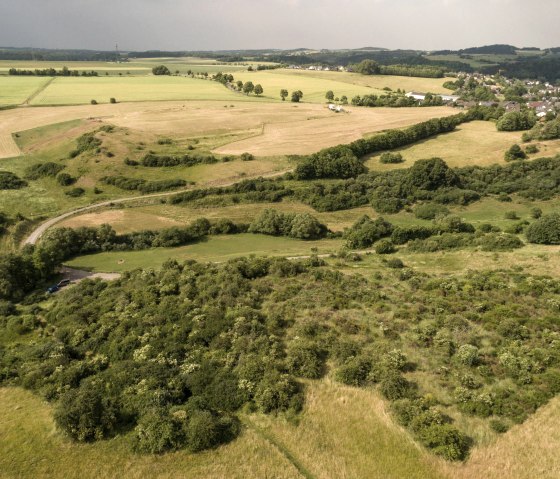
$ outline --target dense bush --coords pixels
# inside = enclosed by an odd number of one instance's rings
[[[158,155],[152,153],[148,153],[141,160],[140,164],[147,167],[167,167],[178,166],[180,165],[189,167],[201,164],[214,164],[220,161],[219,159],[212,155],[194,154],[187,154],[180,156]]]
[[[103,183],[111,185],[121,189],[132,191],[139,191],[142,193],[150,193],[170,190],[186,186],[187,181],[180,179],[153,181],[148,181],[143,179],[120,176],[107,176],[101,179]]]
[[[326,236],[328,229],[315,218],[307,213],[299,214],[291,214],[279,212],[271,209],[265,209],[249,226],[249,232],[277,236],[286,236],[305,240],[318,239]]]
[[[0,171],[0,190],[20,189],[27,186],[27,182],[18,177],[17,175],[11,172],[5,171]]]
[[[63,165],[51,162],[46,163],[40,163],[32,165],[26,169],[25,176],[28,179],[33,180],[37,180],[41,178],[48,177],[56,177],[58,173],[62,171],[66,167]]]
[[[69,186],[75,183],[76,179],[71,176],[70,174],[66,173],[59,173],[56,177],[57,182],[62,186]]]
[[[527,154],[523,151],[519,145],[515,144],[514,144],[507,150],[504,156],[505,161],[508,161],[523,160],[527,158]]]
[[[386,152],[380,155],[380,162],[383,164],[396,164],[404,162],[404,160],[401,153],[396,153],[390,152]]]
[[[393,226],[382,218],[380,218],[373,220],[366,215],[364,215],[351,227],[344,231],[344,235],[347,247],[354,249],[367,248],[380,239],[390,236],[393,231]]]
[[[504,114],[498,121],[496,125],[499,131],[512,131],[529,130],[535,125],[537,118],[534,111],[530,110],[519,112],[509,112]]]
[[[101,146],[102,142],[99,138],[95,137],[95,132],[89,132],[84,134],[78,138],[77,143],[76,149],[71,151],[70,158],[74,158],[85,152],[97,150]]]
[[[526,231],[527,240],[531,243],[544,244],[560,244],[560,214],[556,213],[545,215],[538,219],[529,226]]]
[[[75,187],[67,191],[65,191],[65,195],[72,197],[79,197],[85,194],[85,190],[83,188],[79,187]]]
[[[432,220],[439,216],[444,216],[449,214],[449,210],[444,206],[439,204],[431,203],[426,203],[418,205],[414,208],[414,214],[416,218],[427,220]]]

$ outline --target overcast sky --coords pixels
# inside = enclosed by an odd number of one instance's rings
[[[117,41],[121,50],[190,50],[292,48],[355,48],[367,46],[392,48],[433,49],[456,49],[495,43],[543,47],[560,46],[560,0],[217,0],[0,0],[0,46],[59,48],[79,48],[111,50]]]

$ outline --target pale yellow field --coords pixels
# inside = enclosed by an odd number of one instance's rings
[[[504,155],[505,151],[515,143],[521,144],[522,132],[499,132],[493,122],[475,121],[457,126],[456,131],[442,135],[402,148],[393,150],[402,154],[406,162],[398,164],[381,164],[379,160],[380,154],[375,155],[366,163],[367,167],[373,170],[387,170],[399,168],[409,168],[416,160],[437,157],[444,159],[449,166],[456,167],[475,165],[484,166],[497,163],[505,164]],[[531,158],[546,156],[551,156],[560,152],[560,140],[543,142],[534,142],[539,146],[540,152],[531,156]]]
[[[404,127],[431,118],[454,114],[454,110],[448,107],[387,109],[383,108],[350,108],[351,114],[335,114],[322,105],[315,104],[223,102],[149,102],[57,107],[28,108],[0,111],[0,159],[18,155],[19,151],[11,136],[16,132],[81,118],[97,118],[116,125],[153,133],[169,135],[176,138],[218,134],[229,132],[245,132],[256,136],[248,140],[232,144],[229,148],[219,148],[220,153],[241,153],[249,151],[259,155],[298,154],[310,153],[326,147],[355,140],[364,134],[386,129]]]
[[[40,77],[20,77],[0,76],[0,106],[13,105],[17,105],[22,103],[36,91],[48,82],[50,78]]]
[[[418,108],[370,108],[348,107],[346,113],[334,113],[323,107],[315,106],[314,111],[321,112],[320,116],[294,118],[290,120],[274,122],[264,124],[261,135],[235,142],[218,148],[216,152],[224,154],[240,154],[247,151],[256,155],[309,154],[324,148],[347,143],[362,138],[365,134],[390,129],[401,128],[436,117],[441,117],[454,114],[456,111],[448,107]],[[303,107],[307,110],[308,106]]]

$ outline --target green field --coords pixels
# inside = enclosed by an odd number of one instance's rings
[[[183,77],[188,72],[214,74],[218,72],[234,73],[235,80],[250,81],[261,84],[265,92],[263,97],[278,102],[280,89],[301,90],[304,94],[303,102],[325,103],[325,92],[332,90],[338,98],[345,95],[350,99],[355,95],[378,94],[383,93],[383,88],[424,91],[439,93],[449,92],[442,86],[446,79],[435,79],[377,75],[369,76],[343,72],[324,72],[284,69],[247,72],[249,64],[256,68],[257,63],[223,64],[213,60],[192,58],[161,58],[157,59],[137,59],[124,63],[98,62],[56,62],[0,61],[0,104],[20,104],[49,79],[42,77],[9,77],[5,75],[10,68],[29,69],[61,68],[66,65],[70,70],[87,71],[96,70],[101,77],[59,77],[30,103],[34,105],[57,105],[89,103],[93,98],[100,103],[107,103],[112,96],[119,101],[196,100],[258,100],[257,98],[234,93],[219,84]],[[178,72],[180,77],[152,77],[151,72],[152,67],[164,63],[173,73]]]
[[[0,76],[0,106],[15,105],[21,104],[35,92],[48,82],[50,78],[40,77],[14,77]]]
[[[289,238],[247,234],[238,235],[218,236],[210,237],[207,241],[176,248],[154,248],[149,250],[125,252],[111,252],[88,255],[76,258],[68,262],[68,266],[99,272],[120,272],[140,268],[157,268],[168,259],[174,259],[178,261],[193,259],[204,262],[213,261],[221,262],[233,258],[250,255],[291,256],[312,255],[312,248],[317,248],[318,255],[336,252],[343,244],[342,240],[303,241]]]
[[[32,105],[56,105],[89,103],[93,98],[99,103],[108,103],[111,97],[117,98],[118,102],[172,100],[234,100],[241,101],[245,100],[260,101],[255,97],[248,97],[233,93],[220,84],[212,81],[182,77],[154,76],[144,77],[101,77],[73,78],[59,77],[32,101]]]

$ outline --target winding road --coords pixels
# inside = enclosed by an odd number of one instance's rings
[[[143,199],[169,196],[192,190],[193,188],[184,189],[146,195],[140,195],[105,201],[82,207],[63,213],[44,222],[31,232],[31,233],[23,242],[24,246],[28,244],[32,245],[36,244],[43,234],[54,225],[72,216],[96,209],[114,205]],[[215,186],[225,187],[230,186],[244,179],[251,179],[247,178],[240,179],[238,178],[234,181],[230,181],[225,183],[215,182],[211,184],[204,185],[204,187],[217,187]],[[283,175],[291,170],[290,169],[259,176],[263,178],[270,178]]]

